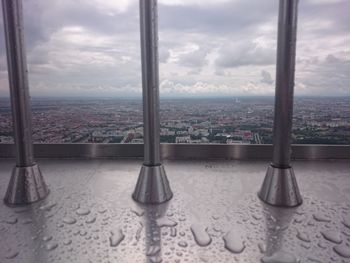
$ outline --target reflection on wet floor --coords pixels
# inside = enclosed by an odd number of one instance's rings
[[[146,206],[135,203],[131,198],[141,163],[136,160],[41,160],[40,165],[51,192],[49,197],[42,202],[26,207],[12,209],[0,204],[0,262],[185,262],[328,262],[350,262],[350,165],[345,162],[295,162],[294,167],[304,201],[301,206],[291,209],[284,209],[268,206],[259,201],[256,194],[261,184],[267,166],[266,162],[210,161],[167,161],[165,167],[175,196],[170,202],[160,205]],[[13,163],[9,161],[0,161],[2,168],[0,174],[0,193],[4,195]]]

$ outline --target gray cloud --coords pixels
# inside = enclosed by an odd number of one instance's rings
[[[159,58],[161,63],[160,72],[161,81],[164,85],[163,92],[184,93],[247,94],[271,94],[273,80],[270,73],[274,71],[275,60],[278,1],[244,0],[216,1],[210,0],[194,1],[188,0],[178,4],[161,1],[159,5],[159,33],[160,41]],[[80,0],[24,0],[24,16],[29,74],[32,95],[44,95],[101,94],[139,94],[141,88],[138,0],[105,1],[101,0],[84,1]],[[335,94],[350,95],[350,48],[350,17],[347,12],[350,8],[350,0],[306,0],[300,2],[296,74],[296,94],[307,95],[329,95]],[[0,37],[0,96],[8,94],[4,37]],[[0,34],[3,35],[2,11],[0,13]]]
[[[160,11],[159,15],[160,19],[160,28],[164,28],[177,31],[179,30],[187,32],[196,32],[205,33],[211,35],[215,35],[225,33],[231,34],[237,32],[239,33],[250,30],[255,26],[264,22],[272,17],[277,15],[277,11],[278,5],[277,1],[229,1],[217,4],[208,4],[204,0],[202,5],[160,5]]]
[[[184,66],[189,67],[200,67],[204,66],[207,62],[206,57],[209,51],[204,48],[199,48],[199,49],[189,53],[181,56],[179,60],[179,63]]]
[[[261,73],[261,83],[265,83],[270,85],[274,82],[272,78],[270,73],[264,70],[262,70]]]
[[[297,70],[296,75],[296,81],[302,84],[303,88],[298,92],[297,90],[296,94],[305,95],[309,94],[316,95],[339,96],[349,95],[350,83],[350,59],[342,59],[330,54],[326,58],[322,60],[318,60],[318,62],[312,65],[308,65],[306,70]]]
[[[219,55],[216,61],[216,65],[220,67],[229,68],[242,66],[255,65],[269,65],[274,64],[276,60],[275,55],[276,51],[272,48],[260,46],[256,43],[250,43],[243,42],[239,43],[235,43],[224,46],[219,50]]]

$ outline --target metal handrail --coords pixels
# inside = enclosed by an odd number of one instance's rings
[[[273,149],[271,144],[173,144],[163,143],[159,146],[162,159],[224,159],[247,160],[271,160]],[[38,158],[76,158],[80,159],[89,158],[143,158],[144,154],[143,148],[143,144],[114,144],[92,143],[76,144],[68,143],[62,144],[59,143],[55,144],[34,144],[34,155]],[[293,160],[315,160],[350,159],[350,145],[317,145],[297,144],[291,146],[292,152],[291,156]],[[0,144],[0,158],[14,158],[15,154],[15,148],[14,144]]]

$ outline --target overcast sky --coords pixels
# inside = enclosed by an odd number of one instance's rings
[[[274,95],[278,0],[159,0],[159,18],[160,88],[161,96],[227,96]],[[138,0],[24,0],[24,18],[31,96],[139,96],[141,92],[140,52]],[[295,95],[350,96],[350,0],[300,0],[299,13]],[[8,86],[2,13],[1,9],[0,30],[0,96],[8,96]]]

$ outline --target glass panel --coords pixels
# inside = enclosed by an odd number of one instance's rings
[[[161,116],[161,141],[175,143],[271,143],[275,77],[275,65],[278,1],[188,0],[159,0],[159,37]],[[24,0],[24,16],[30,86],[33,108],[34,142],[47,143],[101,142],[110,143],[142,143],[142,114],[138,0],[106,1],[43,1]],[[350,62],[349,0],[329,1],[306,0],[300,2],[297,53],[293,143],[350,144],[350,131]],[[4,38],[0,37],[0,143],[12,142],[12,133]],[[0,34],[4,36],[2,11],[0,17]]]
[[[128,142],[131,137],[136,139],[143,136],[138,134],[140,125],[142,127],[140,52],[138,6],[138,0],[107,1],[95,0],[91,1],[29,0],[23,2],[25,33],[30,86],[30,91],[32,98],[34,141],[38,143],[113,142]],[[1,142],[11,141],[10,109],[8,99],[8,84],[6,66],[4,38],[0,37],[0,93],[1,98],[0,102],[1,120],[0,138]],[[1,35],[3,36],[3,20],[1,11]]]
[[[295,93],[296,97],[294,111],[294,143],[311,144],[350,144],[350,30],[349,26],[350,22],[350,17],[347,11],[350,7],[350,1],[322,1],[311,0],[307,1],[300,1],[299,23],[298,32]]]
[[[161,1],[159,17],[160,21],[160,79],[162,128],[161,133],[162,142],[185,143],[216,143],[239,144],[246,143],[251,144],[272,143],[272,126],[277,25],[278,1],[198,1],[194,0],[186,1]]]
[[[0,3],[0,143],[13,143],[13,139],[12,122],[9,97],[9,92],[8,77],[7,68],[5,44],[4,33],[2,5]]]

